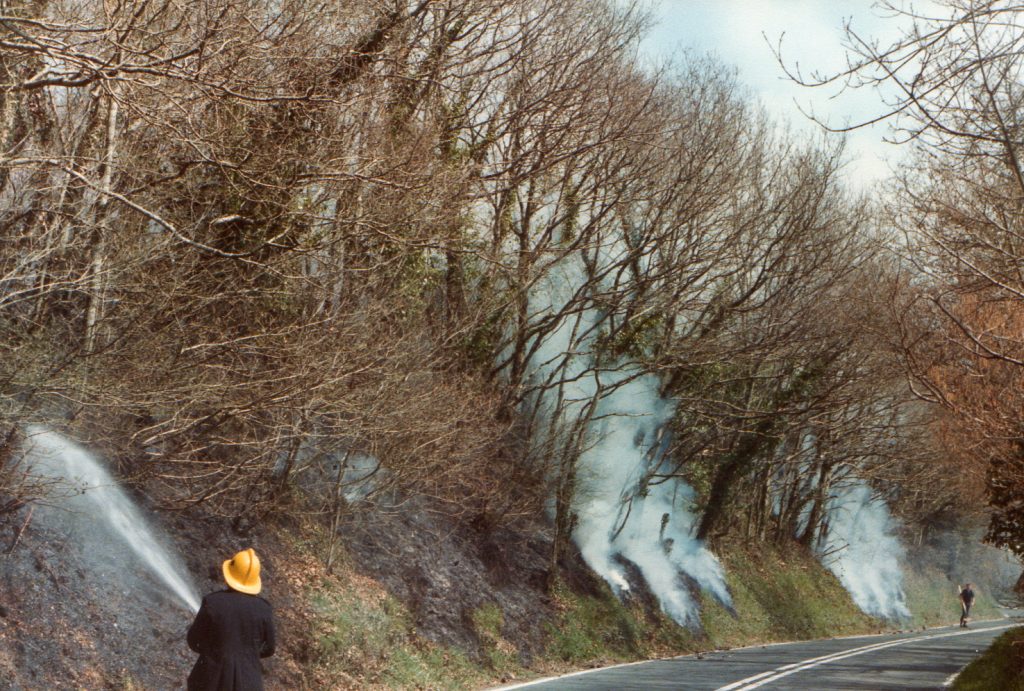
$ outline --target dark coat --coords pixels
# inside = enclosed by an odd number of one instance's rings
[[[225,589],[206,596],[187,634],[188,646],[200,655],[188,678],[188,691],[263,691],[260,658],[272,655],[275,649],[275,635],[271,605],[260,597]]]

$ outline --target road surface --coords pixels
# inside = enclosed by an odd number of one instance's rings
[[[610,690],[615,691],[684,689],[730,691],[797,689],[871,690],[896,689],[941,689],[954,675],[988,646],[993,639],[1020,622],[1008,619],[973,623],[970,628],[948,627],[910,633],[859,637],[760,646],[631,664],[590,671],[502,688],[536,691]]]

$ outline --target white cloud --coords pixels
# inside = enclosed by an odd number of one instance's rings
[[[799,69],[805,77],[812,73],[827,74],[841,71],[846,65],[844,24],[848,21],[859,34],[884,41],[894,39],[903,23],[877,14],[869,0],[658,0],[652,4],[657,23],[642,47],[655,59],[669,59],[688,49],[699,54],[713,54],[724,63],[737,67],[739,78],[764,105],[770,116],[800,131],[817,129],[805,114],[812,113],[836,128],[863,122],[885,112],[879,93],[869,89],[849,90],[839,95],[837,87],[804,88],[787,79],[772,50],[781,41],[782,58],[790,69]],[[904,150],[882,141],[888,131],[885,125],[874,125],[848,134],[847,155],[850,159],[847,176],[856,186],[866,188],[889,174],[890,162],[898,160]]]

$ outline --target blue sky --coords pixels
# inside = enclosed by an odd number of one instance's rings
[[[879,94],[865,89],[836,96],[837,89],[810,89],[799,87],[786,79],[770,48],[782,40],[782,54],[788,65],[798,65],[805,73],[837,71],[846,65],[843,25],[847,20],[859,34],[885,40],[894,38],[903,22],[880,15],[869,0],[648,0],[657,20],[642,48],[657,60],[671,58],[687,50],[713,55],[738,70],[739,79],[765,107],[772,116],[799,131],[810,131],[814,126],[800,111],[800,106],[837,125],[864,120],[882,111]],[[890,165],[902,155],[904,148],[885,143],[886,126],[874,126],[848,135],[846,176],[857,187],[867,187],[888,175]]]

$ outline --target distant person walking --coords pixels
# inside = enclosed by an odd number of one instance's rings
[[[960,620],[960,627],[967,627],[967,622],[969,618],[971,606],[973,605],[975,598],[975,594],[971,583],[966,583],[963,587],[959,587],[959,597],[962,608],[962,612]]]
[[[270,657],[275,651],[275,634],[271,604],[257,595],[261,591],[260,561],[252,548],[240,552],[222,564],[223,577],[229,588],[205,596],[196,617],[187,634],[189,648],[200,655],[189,676],[187,684],[188,691],[263,691],[262,676],[259,658]]]

